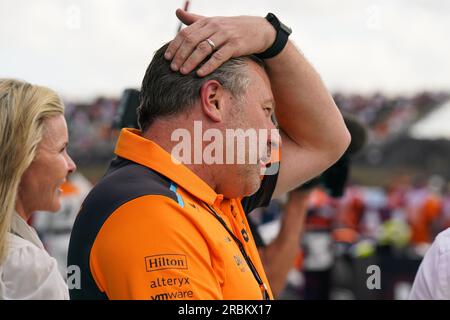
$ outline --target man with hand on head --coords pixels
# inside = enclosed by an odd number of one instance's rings
[[[71,298],[78,299],[273,299],[245,214],[256,208],[267,205],[272,197],[283,194],[322,172],[339,158],[348,146],[350,138],[341,115],[317,73],[288,39],[290,32],[272,13],[265,17],[219,17],[207,18],[178,10],[177,17],[187,25],[171,42],[157,51],[146,72],[141,89],[141,104],[138,111],[140,130],[122,129],[115,151],[116,155],[107,173],[85,200],[72,233],[69,251],[69,264],[81,266],[81,289],[71,289]],[[257,162],[229,163],[204,159],[189,161],[189,155],[196,153],[195,146],[208,147],[208,141],[195,141],[178,154],[180,130],[196,137],[196,124],[200,123],[205,133],[226,136],[227,130],[273,131],[276,127],[272,121],[274,111],[280,127],[283,155],[278,167],[274,163],[261,178],[262,163],[267,156],[258,156]],[[268,135],[257,144],[263,147],[265,154],[270,153],[275,137]],[[234,143],[214,151],[226,158],[234,149]],[[253,150],[247,148],[243,151],[246,160],[251,158]]]

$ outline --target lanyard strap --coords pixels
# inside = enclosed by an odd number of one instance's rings
[[[246,262],[257,282],[261,290],[264,300],[271,300],[267,290],[267,286],[265,285],[258,272],[251,259],[246,252],[242,243],[228,227],[225,222],[215,210],[213,207],[206,203],[204,203],[209,209],[209,210],[213,215],[222,225],[233,239],[237,245]]]

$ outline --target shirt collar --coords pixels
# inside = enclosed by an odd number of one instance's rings
[[[150,140],[141,136],[141,132],[136,129],[124,128],[121,132],[115,150],[115,154],[119,156],[140,164],[156,171],[168,178],[182,188],[201,200],[211,205],[213,205],[217,200],[222,198],[205,182],[198,176],[183,164],[178,164],[173,161],[171,155],[157,144]]]
[[[11,233],[12,233],[24,239],[29,241],[41,249],[45,249],[35,230],[29,225],[27,223],[17,212],[14,212],[12,217],[11,226]]]

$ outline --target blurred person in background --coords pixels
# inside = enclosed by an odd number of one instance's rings
[[[415,300],[450,300],[450,229],[447,229],[439,234],[434,241],[421,263],[415,278],[410,294],[410,299]]]
[[[406,195],[406,214],[407,220],[411,228],[411,244],[415,246],[425,245],[429,245],[433,240],[437,234],[436,230],[439,230],[438,222],[443,210],[442,192],[444,181],[439,176],[434,176],[425,181],[421,181]]]
[[[56,260],[49,256],[36,232],[27,222],[35,211],[42,210],[54,212],[59,210],[60,206],[61,187],[69,174],[77,168],[67,153],[68,135],[63,103],[55,92],[47,88],[11,79],[0,79],[0,253],[0,299],[68,299],[68,289],[58,269]]]
[[[415,300],[450,300],[450,228],[447,229],[438,234],[427,251],[419,267],[410,294],[410,299]],[[424,195],[421,204],[415,209],[419,211],[413,217],[417,220],[413,226],[415,244],[428,244],[431,240],[432,236],[431,227],[433,221],[439,215],[443,209],[443,204],[439,195],[445,182],[436,176],[429,179],[429,187],[431,191]]]
[[[350,114],[344,114],[344,120],[351,136],[351,143],[339,160],[319,176],[291,191],[287,195],[287,201],[282,210],[279,231],[275,238],[266,245],[253,219],[249,219],[249,223],[273,292],[275,297],[280,297],[285,286],[289,273],[297,262],[302,261],[303,255],[300,245],[302,234],[305,228],[305,220],[308,215],[311,203],[318,202],[328,202],[333,198],[343,197],[350,170],[351,158],[364,147],[367,139],[367,128]],[[318,299],[328,299],[329,282],[322,282],[329,273],[320,273],[316,283],[323,283],[325,294],[314,295],[313,291],[320,291],[315,288],[309,288],[311,296]],[[330,216],[329,224],[335,218],[338,222],[358,220],[361,218],[347,212],[339,215],[337,211]],[[355,223],[348,225],[343,223],[338,225],[342,232],[344,228],[355,229]],[[325,227],[327,236],[332,225]],[[319,220],[324,217],[309,218]]]
[[[263,264],[266,273],[269,280],[274,297],[279,298],[285,288],[288,275],[294,265],[295,260],[301,254],[299,244],[301,235],[304,228],[304,222],[308,209],[311,189],[301,187],[291,191],[287,195],[287,201],[283,206],[281,217],[279,223],[279,232],[273,240],[266,244],[261,234],[253,220],[249,218],[249,224]],[[257,212],[249,214],[251,216]]]

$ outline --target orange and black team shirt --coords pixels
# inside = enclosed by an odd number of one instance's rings
[[[273,297],[245,215],[255,208],[268,205],[277,181],[277,175],[265,176],[259,189],[254,195],[240,199],[227,199],[217,193],[184,165],[173,163],[170,154],[155,143],[140,136],[140,132],[132,129],[122,129],[115,151],[117,158],[113,160],[106,174],[85,199],[72,231],[67,264],[80,266],[81,272],[81,284],[79,289],[70,289],[71,299],[144,299],[157,300],[180,299],[263,299],[261,282],[266,286],[269,297]],[[249,266],[253,264],[260,279],[259,284]],[[242,249],[253,262],[248,263]],[[234,238],[238,239],[242,244],[241,250]],[[213,211],[219,216],[222,222],[214,216]]]

